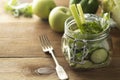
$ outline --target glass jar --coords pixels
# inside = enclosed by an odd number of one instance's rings
[[[107,66],[110,62],[111,61],[112,45],[111,38],[109,34],[110,31],[109,24],[106,23],[108,22],[102,22],[103,18],[97,16],[93,14],[85,14],[85,17],[86,21],[95,21],[99,22],[101,26],[103,25],[107,25],[108,27],[109,28],[105,28],[107,29],[103,31],[98,34],[82,34],[80,33],[78,28],[77,27],[74,19],[73,18],[73,17],[68,18],[65,22],[65,29],[64,33],[62,37],[62,52],[63,52],[66,59],[71,67],[75,69],[87,69],[98,68]]]

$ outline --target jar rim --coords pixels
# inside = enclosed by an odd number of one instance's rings
[[[107,28],[102,31],[100,33],[97,34],[79,34],[77,32],[78,36],[89,36],[89,37],[95,37],[91,39],[88,39],[88,40],[91,40],[93,41],[99,38],[101,39],[101,38],[107,37],[109,35],[109,32],[110,32],[110,27],[109,27],[110,25],[108,23]],[[69,37],[74,38],[74,36],[72,34],[74,34],[73,32],[74,32],[74,30],[71,30],[69,29],[72,25],[75,25],[76,23],[74,19],[71,15],[68,19],[66,19],[66,21],[65,21],[65,34],[68,35]],[[98,21],[99,21],[104,18],[101,17],[94,14],[84,14],[85,18],[90,17],[91,19],[94,19]],[[80,38],[77,38],[80,39]],[[76,26],[77,27],[77,26]],[[94,39],[94,40],[93,39]]]

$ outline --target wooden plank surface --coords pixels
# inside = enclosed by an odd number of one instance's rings
[[[49,79],[54,80],[58,80],[58,78],[55,71],[54,66],[55,68],[54,61],[53,63],[52,58],[8,58],[10,59],[6,58],[1,58],[0,61],[0,80],[51,80]],[[44,68],[46,67],[51,69],[54,71],[50,74],[44,75],[36,73],[35,70],[37,70],[39,68]],[[67,70],[67,67],[66,66],[62,64],[66,70]],[[58,61],[61,61],[59,62],[63,63],[63,59]]]
[[[56,55],[59,62],[65,69],[69,76],[69,80],[120,80],[120,51],[120,30],[119,30],[116,28],[112,29],[111,32],[113,46],[113,50],[112,61],[110,65],[108,67],[97,69],[86,71],[75,71],[70,68],[61,51],[61,40],[62,34],[57,33],[51,30],[49,25],[48,22],[40,20],[39,18],[34,15],[33,18],[26,18],[22,17],[18,18],[15,18],[11,15],[6,13],[3,8],[3,3],[4,5],[5,0],[1,0],[0,3],[0,48],[0,80],[58,80],[58,78],[55,71],[52,73],[48,75],[39,75],[34,72],[37,68],[44,67],[49,67],[53,69],[54,69],[55,65],[50,55],[44,54],[40,47],[39,36],[41,34],[47,34],[52,44],[55,49],[55,55]],[[60,7],[60,5],[67,6],[68,8],[69,0],[55,0],[55,1]],[[30,2],[33,0],[22,0],[20,1]],[[9,57],[11,58],[6,58]]]
[[[0,23],[3,26],[0,26],[0,45],[1,43],[0,48],[0,56],[3,57],[7,56],[12,57],[30,57],[34,56],[32,57],[42,56],[43,54],[43,53],[40,46],[39,36],[40,34],[44,34],[48,35],[49,39],[53,42],[51,42],[54,47],[55,47],[55,50],[57,53],[59,57],[61,52],[61,47],[56,45],[61,45],[60,41],[61,37],[61,34],[57,34],[51,30],[47,22],[37,22],[33,21],[29,22],[24,22],[24,21],[22,22],[15,22],[7,23],[3,22],[5,23]]]
[[[62,34],[55,33],[55,32],[51,30],[48,22],[47,21],[43,21],[39,18],[34,15],[33,18],[23,18],[25,17],[16,18],[11,15],[6,13],[4,10],[3,2],[4,4],[5,2],[6,1],[2,0],[0,4],[3,7],[0,7],[0,12],[1,10],[0,15],[1,13],[0,18],[1,18],[0,21],[0,45],[1,43],[0,48],[0,57],[36,57],[45,56],[42,51],[40,47],[39,35],[41,34],[45,34],[48,35],[49,38],[52,44],[55,49],[55,51],[58,53],[55,55],[60,56],[61,56],[61,46],[57,46],[57,45],[61,45],[61,38]],[[56,0],[57,5],[61,5],[63,4],[59,4],[60,2],[60,0],[58,0],[58,2]],[[28,1],[30,0],[25,0]],[[64,0],[63,2],[65,2]]]
[[[52,62],[52,58],[0,58],[0,79],[3,80],[58,80],[58,78],[54,69],[55,65],[53,61]],[[64,68],[69,76],[69,80],[119,80],[120,78],[120,66],[119,59],[120,61],[119,57],[114,57],[111,64],[108,67],[97,69],[86,71],[76,71],[71,69],[68,65],[64,58],[57,58],[60,63]],[[47,75],[40,75],[34,72],[35,70],[39,68],[44,68],[42,67],[47,67],[52,69],[54,70],[53,73],[51,73]]]

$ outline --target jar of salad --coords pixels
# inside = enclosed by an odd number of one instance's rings
[[[82,34],[81,31],[77,26],[75,21],[73,17],[69,17],[65,22],[65,31],[62,38],[62,52],[63,52],[66,59],[71,67],[75,69],[90,69],[103,67],[108,66],[111,60],[112,48],[112,43],[111,38],[109,34],[110,30],[109,23],[109,21],[105,19],[94,14],[86,14],[84,15],[86,23],[85,21],[85,23],[81,25],[83,29]]]

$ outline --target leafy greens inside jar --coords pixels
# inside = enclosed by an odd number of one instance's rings
[[[71,67],[75,69],[87,69],[98,68],[107,66],[110,62],[111,61],[112,45],[111,38],[109,34],[110,31],[109,22],[110,17],[108,13],[106,13],[101,17],[94,14],[83,14],[83,12],[80,4],[74,5],[76,4],[72,4],[70,7],[70,9],[72,13],[73,16],[69,18],[65,21],[65,31],[62,38],[62,51],[64,54],[66,58],[66,59]]]

